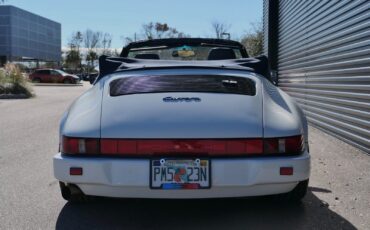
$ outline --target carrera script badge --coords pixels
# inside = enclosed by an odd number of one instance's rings
[[[201,99],[197,97],[166,97],[162,99],[164,100],[162,101],[167,102],[201,102]]]

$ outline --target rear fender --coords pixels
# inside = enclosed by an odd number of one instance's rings
[[[271,137],[288,136],[303,135],[306,143],[308,143],[308,133],[307,122],[306,118],[301,109],[295,101],[287,94],[267,80],[263,80],[263,111],[264,133],[264,137]]]
[[[74,102],[63,117],[61,122],[60,131],[61,135],[76,137],[96,138],[100,138],[100,127],[102,96],[104,81],[101,81],[83,94],[76,100]]]

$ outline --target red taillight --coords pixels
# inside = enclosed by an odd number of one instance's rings
[[[79,152],[78,141],[78,139],[76,138],[63,137],[63,142],[61,151],[64,153],[71,153],[69,154],[77,153]]]
[[[265,139],[263,144],[264,146],[264,153],[269,154],[275,153],[279,153],[279,140],[275,138],[267,138],[269,139]]]
[[[70,154],[95,154],[99,153],[99,139],[87,138],[79,138],[65,137],[64,135],[63,139],[62,150],[63,153]]]
[[[109,139],[105,139],[107,140],[102,139],[100,142],[100,152],[103,154],[116,154],[117,152],[118,142],[117,140]]]
[[[282,154],[286,153],[293,154],[298,154],[302,152],[302,136],[293,136],[293,137],[257,139],[201,139],[195,140],[191,139],[165,140],[145,140],[109,139],[100,139],[78,138],[63,137],[62,153],[71,154],[100,154],[115,155],[138,156],[167,155],[179,154],[184,155],[222,156],[240,156],[251,155],[274,154]]]
[[[118,143],[118,153],[125,154],[129,154],[136,153],[137,151],[137,142],[133,140],[119,140]]]
[[[261,139],[256,139],[252,140],[248,140],[248,143],[246,151],[249,154],[262,154],[264,152],[263,145],[263,140]]]
[[[101,139],[100,144],[100,152],[103,154],[124,154],[128,155],[137,153],[137,141],[126,140],[112,139]]]
[[[268,138],[264,139],[264,153],[271,154],[276,153],[280,153],[297,154],[302,152],[303,148],[303,137],[301,136],[293,136],[291,137],[272,138]]]
[[[285,153],[291,153],[289,154],[299,153],[303,151],[304,142],[303,137],[304,136],[294,136],[285,139]]]
[[[111,154],[134,155],[132,156],[141,155],[163,155],[178,154],[193,155],[216,156],[228,155],[235,156],[241,156],[247,154],[259,154],[263,153],[263,144],[262,140],[257,140],[253,139],[249,140],[136,140],[102,139],[100,143],[101,151],[102,154]]]

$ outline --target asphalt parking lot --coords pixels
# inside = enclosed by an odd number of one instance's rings
[[[370,156],[314,128],[310,127],[310,148],[312,156],[312,170],[309,193],[300,205],[294,205],[276,202],[267,198],[200,200],[149,200],[127,199],[98,199],[86,204],[71,204],[64,201],[60,195],[57,181],[53,178],[52,157],[58,150],[58,122],[63,112],[75,98],[90,87],[87,82],[82,86],[35,86],[36,98],[25,100],[0,100],[0,229],[160,229],[251,229],[262,228],[285,229],[370,229]]]

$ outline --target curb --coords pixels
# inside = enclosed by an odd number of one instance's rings
[[[82,83],[72,84],[55,83],[31,83],[35,86],[55,86],[68,87],[72,87],[83,86],[83,84]]]

